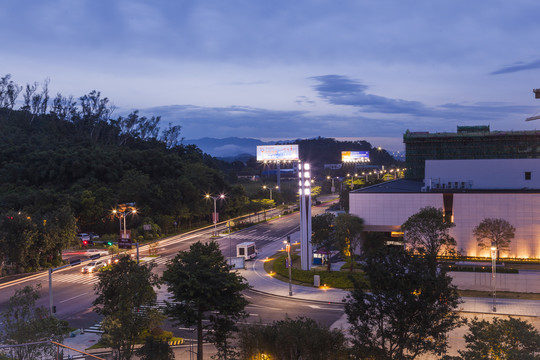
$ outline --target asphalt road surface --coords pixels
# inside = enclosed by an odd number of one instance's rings
[[[229,235],[218,237],[213,237],[214,231],[213,227],[161,240],[158,247],[159,258],[155,261],[157,265],[154,272],[161,274],[166,267],[166,263],[176,255],[179,251],[188,250],[190,245],[198,241],[206,242],[212,239],[218,242],[225,257],[235,256],[237,244],[247,241],[254,241],[259,248],[271,242],[277,241],[282,242],[288,234],[297,231],[299,227],[299,213],[283,216],[269,222],[260,224]],[[56,317],[68,321],[73,328],[85,328],[92,325],[101,320],[101,316],[94,312],[92,303],[95,298],[94,285],[98,282],[97,274],[81,274],[82,264],[52,272],[52,293],[53,303],[56,308]],[[247,290],[245,294],[250,303],[246,310],[250,315],[246,322],[260,322],[267,323],[276,320],[284,319],[286,315],[292,318],[299,316],[304,316],[312,318],[328,326],[341,317],[343,310],[342,305],[329,305],[267,295]],[[28,285],[41,285],[41,296],[36,305],[48,308],[50,304],[49,289],[49,276],[47,271],[39,274],[8,283],[0,284],[0,311],[4,310],[10,297],[14,295],[16,290]],[[142,246],[139,251],[141,258],[148,255],[148,246]],[[324,212],[324,207],[314,207],[312,211],[313,215]],[[218,232],[225,232],[226,224],[218,224]],[[177,333],[177,329],[169,323],[166,327]],[[267,215],[268,219],[272,214]]]

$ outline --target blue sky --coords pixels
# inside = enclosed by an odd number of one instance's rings
[[[0,9],[0,75],[11,74],[14,81],[23,84],[50,79],[50,92],[79,97],[95,89],[110,99],[118,116],[138,108],[143,115],[162,115],[163,125],[171,122],[182,126],[184,138],[237,136],[264,139],[291,139],[321,136],[365,139],[392,150],[402,148],[402,134],[406,131],[455,131],[457,125],[490,125],[492,130],[526,130],[540,128],[540,121],[524,122],[525,118],[540,113],[540,100],[535,100],[531,89],[540,87],[540,20],[540,1],[525,0],[503,1],[381,0],[375,1],[349,0],[273,0],[119,1],[87,0],[36,1],[3,0]]]

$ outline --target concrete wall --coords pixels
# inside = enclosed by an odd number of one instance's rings
[[[457,182],[461,185],[461,182],[470,183],[472,189],[540,189],[540,159],[481,159],[477,160],[426,160],[425,165],[425,184],[427,185],[431,179],[433,189],[436,183],[445,184]],[[525,172],[531,172],[531,180],[525,180]]]
[[[496,291],[521,292],[540,293],[540,272],[528,271],[522,271],[518,274],[496,274]],[[449,274],[453,279],[452,283],[459,289],[464,290],[492,291],[493,287],[491,282],[492,272],[487,273],[471,272],[449,272]]]
[[[482,250],[477,246],[477,242],[472,233],[473,229],[485,218],[501,218],[507,220],[516,228],[515,237],[511,242],[510,251],[506,253],[501,253],[501,257],[540,258],[540,193],[454,193],[453,208],[453,221],[456,226],[449,232],[457,241],[457,250],[463,250],[466,255],[473,256],[489,256],[488,250]],[[424,207],[431,206],[438,208],[443,208],[443,193],[359,193],[350,193],[350,213],[358,216],[364,219],[366,230],[379,231],[385,227],[400,226],[412,215]]]

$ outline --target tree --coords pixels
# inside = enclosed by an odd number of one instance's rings
[[[333,234],[335,241],[344,254],[346,256],[350,256],[350,271],[352,272],[354,265],[354,260],[355,254],[361,243],[361,236],[363,229],[364,220],[354,215],[346,214],[341,214],[336,217],[335,221]]]
[[[122,256],[117,264],[109,270],[98,273],[99,280],[95,288],[97,296],[93,303],[96,312],[105,316],[102,326],[104,333],[102,338],[114,351],[115,360],[130,359],[134,352],[134,346],[140,338],[143,331],[158,326],[164,318],[152,307],[155,303],[157,297],[153,287],[158,285],[158,278],[151,270],[156,264],[140,265],[131,260],[129,256]]]
[[[540,334],[531,324],[526,321],[510,317],[507,319],[494,318],[492,322],[484,320],[479,320],[475,317],[469,325],[469,331],[465,336],[466,346],[466,350],[459,350],[459,354],[465,359],[470,360],[490,359],[513,360],[525,360],[540,359]]]
[[[331,213],[326,213],[318,215],[312,217],[312,236],[311,240],[313,245],[319,248],[324,247],[328,254],[336,245],[335,237],[333,236],[334,222],[336,217]],[[331,267],[330,261],[327,262],[328,267],[327,270],[330,271]]]
[[[172,349],[166,340],[162,339],[157,339],[152,336],[147,336],[145,342],[143,346],[137,350],[137,354],[141,360],[171,360],[175,358],[174,353]]]
[[[431,261],[432,265],[436,264],[436,259],[441,251],[452,252],[456,244],[455,240],[448,234],[450,228],[456,226],[453,223],[444,221],[442,209],[439,209],[429,206],[422,209],[418,212],[412,215],[401,227],[403,229],[405,242],[409,244],[413,251],[417,252],[426,256]]]
[[[40,297],[39,291],[41,286],[39,284],[35,287],[29,286],[16,290],[15,294],[9,300],[6,308],[1,315],[3,322],[3,330],[0,337],[0,342],[4,344],[21,344],[51,340],[62,342],[65,336],[69,333],[69,329],[67,321],[60,320],[52,316],[49,316],[49,311],[43,307],[36,307],[35,304]],[[52,355],[54,350],[48,343],[43,344],[35,344],[14,348],[14,352],[17,359],[26,360],[31,360],[36,359],[42,355],[47,354]]]
[[[473,229],[473,233],[477,240],[479,247],[483,249],[489,249],[493,243],[497,248],[497,260],[498,260],[500,252],[509,250],[509,246],[512,239],[514,238],[516,229],[507,221],[503,219],[490,218],[486,218],[478,225]]]
[[[459,303],[459,296],[455,287],[451,285],[451,278],[443,272],[430,272],[430,263],[426,258],[413,256],[401,247],[386,247],[366,257],[365,273],[370,283],[370,289],[364,289],[358,284],[354,284],[354,290],[346,297],[345,312],[351,327],[353,356],[358,359],[397,360],[412,360],[423,354],[430,353],[439,355],[444,354],[447,348],[447,333],[462,323],[455,311]]]
[[[196,325],[198,338],[197,353],[197,360],[203,360],[203,340],[208,340],[216,345],[218,352],[218,356],[222,359],[229,359],[232,351],[230,334],[238,329],[236,323],[247,316],[244,309],[248,302],[243,296],[241,292],[249,287],[244,278],[237,273],[231,271],[216,242],[206,243],[197,242],[190,246],[190,250],[180,252],[168,265],[161,278],[166,284],[174,302],[168,303],[166,313],[177,322],[186,326]],[[209,330],[206,334],[202,333],[205,329]],[[208,320],[208,324],[203,324],[204,320]]]
[[[302,359],[318,360],[335,359],[346,359],[347,351],[345,335],[338,329],[330,330],[310,318],[300,317],[293,319],[286,317],[285,320],[275,321],[267,326],[260,324],[253,324],[242,327],[239,337],[240,359],[258,359],[263,353],[273,359],[291,360]]]
[[[37,227],[32,221],[30,216],[23,212],[17,212],[11,211],[6,213],[0,221],[0,254],[5,258],[5,262],[13,264],[18,272],[24,272],[33,259],[39,256],[38,252],[32,251],[32,247],[38,240],[39,233]]]

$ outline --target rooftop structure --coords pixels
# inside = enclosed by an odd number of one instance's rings
[[[406,177],[412,179],[424,179],[425,173],[425,160],[492,159],[540,159],[540,131],[490,131],[489,126],[457,126],[457,133],[445,133],[411,132],[407,130],[403,137],[406,148],[406,164],[407,170]]]

